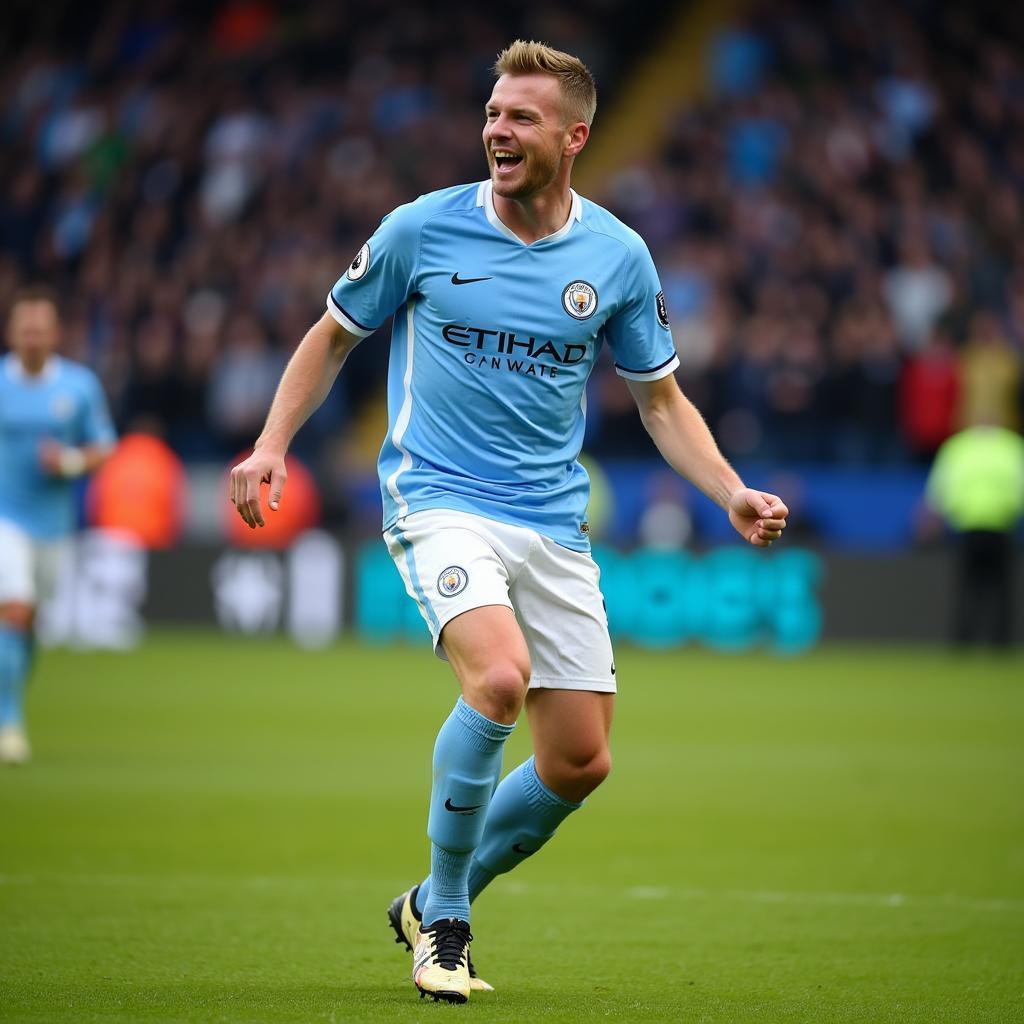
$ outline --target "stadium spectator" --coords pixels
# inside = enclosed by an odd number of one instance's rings
[[[1019,399],[1022,381],[1021,360],[1010,344],[997,316],[991,311],[981,310],[972,317],[967,341],[961,353],[961,387],[960,423],[992,423],[1014,430],[1019,429]]]
[[[269,405],[284,362],[271,347],[265,329],[257,317],[248,313],[237,313],[228,322],[224,344],[211,366],[207,402],[208,417],[223,444],[231,450],[237,450],[258,431]]]
[[[123,388],[119,412],[123,422],[131,424],[140,418],[157,421],[161,433],[166,434],[169,425],[176,418],[182,399],[176,349],[175,322],[168,317],[154,314],[141,324],[137,336],[137,341],[128,357],[130,363]]]
[[[960,369],[952,342],[941,329],[937,329],[923,348],[909,357],[904,364],[900,385],[899,407],[903,432],[910,450],[917,456],[931,460],[940,445],[954,432],[959,405]]]
[[[952,286],[948,273],[932,261],[924,240],[916,234],[911,234],[902,242],[899,262],[884,276],[883,291],[902,344],[908,351],[917,351],[925,344],[939,318],[948,310],[953,298]]]

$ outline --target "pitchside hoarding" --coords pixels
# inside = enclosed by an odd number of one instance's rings
[[[426,629],[381,541],[344,542],[324,531],[310,529],[284,552],[186,544],[166,552],[147,552],[117,533],[94,530],[81,534],[71,552],[55,599],[42,613],[40,625],[44,644],[128,649],[138,643],[147,628],[173,624],[205,625],[242,636],[286,632],[302,646],[325,646],[346,632],[379,642],[425,641]],[[626,552],[595,546],[612,631],[617,641],[662,648],[698,644],[724,650],[760,649],[789,655],[808,650],[823,640],[941,642],[947,638],[953,581],[950,551],[943,549],[894,555],[836,555],[782,544],[766,552],[730,545],[699,552],[645,547]],[[1024,607],[1024,588],[1018,579],[1019,607]]]

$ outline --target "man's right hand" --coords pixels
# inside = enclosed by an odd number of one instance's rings
[[[231,470],[229,481],[229,498],[246,524],[251,528],[265,525],[260,502],[260,487],[262,483],[270,483],[269,506],[274,512],[278,509],[282,493],[287,477],[284,455],[256,449],[250,456]]]

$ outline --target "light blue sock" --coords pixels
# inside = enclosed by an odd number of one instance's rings
[[[469,921],[468,878],[473,852],[480,842],[489,805],[500,771],[503,746],[513,728],[490,720],[471,707],[460,697],[453,711],[440,730],[434,748],[432,793],[428,829],[431,840],[431,888],[420,907],[427,925],[445,917]]]
[[[538,850],[550,839],[564,819],[583,804],[568,801],[551,791],[540,779],[536,771],[534,758],[532,757],[507,775],[497,788],[488,808],[483,835],[469,869],[467,883],[470,902],[498,875],[509,871]],[[430,894],[433,881],[430,877],[422,883],[417,894],[417,908],[422,909]]]
[[[30,661],[30,640],[26,633],[4,624],[0,624],[0,726],[23,725],[23,697]]]

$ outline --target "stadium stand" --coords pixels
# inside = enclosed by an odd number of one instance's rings
[[[491,55],[516,34],[543,38],[583,55],[599,77],[603,117],[650,47],[649,28],[676,12],[668,4],[615,5],[592,1],[515,13],[442,2],[428,14],[414,5],[195,4],[109,4],[97,15],[73,4],[13,5],[0,49],[0,169],[0,308],[20,283],[43,278],[60,287],[68,329],[66,348],[101,373],[123,429],[160,423],[171,446],[184,460],[224,460],[253,439],[288,351],[321,310],[328,287],[384,213],[417,194],[485,173],[477,138]],[[738,460],[837,467],[923,467],[969,409],[993,407],[1002,423],[1019,428],[1024,390],[1024,77],[1022,12],[1012,4],[951,5],[927,1],[806,4],[773,0],[745,5],[712,37],[701,95],[676,110],[656,151],[624,163],[592,193],[645,235],[659,264],[681,360],[683,384],[707,416],[728,455]],[[327,517],[368,493],[360,465],[376,442],[386,344],[360,345],[336,391],[299,438],[296,451],[327,481]],[[650,445],[620,382],[603,365],[591,383],[587,448],[601,461],[644,457]]]

